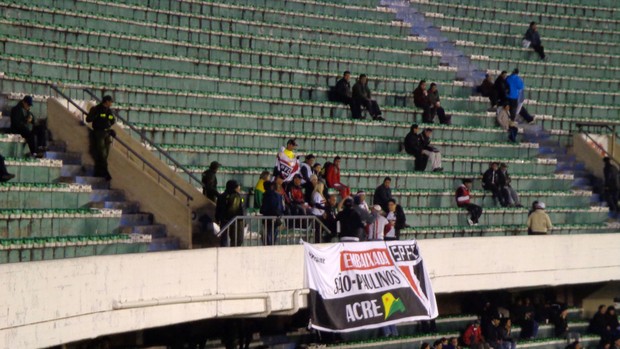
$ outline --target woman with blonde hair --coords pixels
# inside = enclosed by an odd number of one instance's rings
[[[323,218],[325,212],[325,208],[326,200],[323,194],[324,190],[324,184],[320,181],[315,184],[312,194],[312,207],[313,207],[311,211],[313,215]]]

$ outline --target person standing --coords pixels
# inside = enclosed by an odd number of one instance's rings
[[[36,121],[31,111],[31,108],[33,104],[33,98],[27,95],[21,100],[11,109],[10,116],[11,126],[8,133],[18,134],[25,139],[29,149],[29,156],[39,158],[43,157],[43,151],[45,148],[45,135],[47,131],[43,124]]]
[[[280,194],[275,191],[275,183],[271,182],[264,182],[265,194],[262,201],[262,205],[260,207],[260,212],[263,216],[274,217],[281,217],[285,213],[284,198]],[[273,218],[265,221],[265,232],[266,236],[263,238],[266,245],[276,245],[278,240],[279,227],[281,223],[278,218]]]
[[[428,101],[429,99],[431,113],[434,120],[434,116],[437,115],[440,123],[442,124],[451,125],[451,117],[445,114],[445,111],[441,105],[440,102],[439,92],[436,84],[432,82],[428,91]]]
[[[384,211],[388,211],[388,202],[392,199],[391,184],[391,177],[385,177],[383,183],[376,188],[374,193],[373,200],[373,205],[380,205]]]
[[[360,216],[353,207],[354,205],[352,198],[345,198],[343,205],[343,209],[337,214],[337,220],[339,227],[338,235],[341,242],[356,242],[360,241],[360,237],[364,236],[364,229],[365,225]]]
[[[201,178],[203,186],[203,194],[212,201],[216,202],[220,194],[217,189],[218,182],[216,175],[218,171],[221,166],[217,161],[212,161],[208,169],[204,171]]]
[[[618,191],[620,187],[619,178],[619,174],[618,170],[615,165],[611,164],[611,160],[608,156],[603,159],[604,165],[604,170],[603,168],[604,178],[604,194],[609,208],[609,212],[610,218],[614,219],[618,218],[618,200],[619,198]]]
[[[472,179],[464,179],[461,185],[457,188],[455,196],[457,206],[463,208],[467,210],[470,216],[468,219],[468,223],[471,225],[478,225],[480,216],[481,216],[483,211],[481,207],[472,203],[471,202],[470,193],[473,183]]]
[[[264,195],[266,191],[265,184],[269,179],[270,175],[269,171],[263,171],[260,175],[256,185],[254,189],[254,206],[255,208],[259,208],[262,206],[262,202]]]
[[[382,211],[381,206],[377,205],[373,205],[371,214],[372,220],[368,226],[368,230],[367,241],[384,241],[384,236],[388,229],[389,223],[387,219],[382,215]]]
[[[107,161],[112,140],[116,135],[115,131],[111,129],[116,120],[111,108],[113,101],[111,96],[105,95],[99,104],[90,109],[85,121],[91,123],[93,129],[90,133],[91,147],[91,152],[95,165],[95,176],[99,177],[103,177],[108,181],[112,179],[108,169],[108,163]]]
[[[361,112],[362,105],[369,113],[374,120],[381,121],[386,120],[382,117],[382,113],[376,101],[372,99],[371,91],[368,87],[368,79],[365,74],[361,74],[352,89],[353,106],[355,110],[353,118],[358,119],[362,119]]]
[[[294,176],[299,173],[300,169],[300,165],[295,153],[295,150],[298,145],[295,139],[289,139],[285,147],[281,147],[280,151],[276,157],[276,162],[274,170],[274,177],[281,177],[285,183],[291,182]]]
[[[497,105],[508,104],[507,94],[509,89],[509,87],[506,81],[507,75],[507,71],[502,71],[496,79],[494,83],[494,87],[496,92],[497,98]]]
[[[518,111],[519,101],[521,94],[525,87],[525,85],[523,81],[519,75],[519,69],[514,69],[511,75],[506,78],[506,83],[508,86],[507,100],[510,107],[510,120],[515,121]]]
[[[397,204],[393,198],[388,201],[388,208],[386,217],[389,223],[388,230],[385,235],[385,240],[399,240],[400,236],[401,230],[407,228],[406,220],[406,216],[404,211],[401,205]]]
[[[535,210],[528,218],[527,223],[529,235],[547,235],[552,226],[550,218],[545,211],[546,206],[544,202],[538,202]]]
[[[240,194],[241,188],[238,182],[234,180],[229,180],[226,184],[225,192],[218,197],[216,207],[216,222],[223,228],[237,217],[244,215],[244,201]],[[221,237],[220,243],[222,247],[231,246],[240,246],[243,244],[244,232],[244,222],[239,220],[229,227],[228,233]]]
[[[5,159],[0,153],[0,182],[5,182],[10,180],[14,178],[16,176],[13,174],[9,173],[6,167],[5,160]]]
[[[537,24],[536,22],[531,22],[527,31],[524,36],[524,40],[526,40],[529,42],[529,46],[538,54],[541,60],[545,60],[546,56],[544,50],[544,48],[541,41],[540,34],[538,31]]]

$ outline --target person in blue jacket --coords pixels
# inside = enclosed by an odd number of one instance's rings
[[[510,117],[513,122],[516,118],[519,102],[519,98],[522,91],[524,90],[525,86],[523,81],[519,75],[519,69],[514,69],[511,75],[506,79],[506,83],[508,84],[509,90],[507,94],[507,99],[510,106]]]

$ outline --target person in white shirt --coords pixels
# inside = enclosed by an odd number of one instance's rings
[[[325,211],[326,200],[323,194],[324,188],[324,184],[321,182],[317,182],[314,188],[312,195],[312,201],[313,205],[311,212],[314,215],[323,218]]]
[[[366,192],[362,191],[358,191],[356,194],[357,199],[358,197],[359,202],[359,206],[367,212],[370,212],[370,208],[366,201]]]
[[[382,211],[381,206],[375,204],[372,208],[372,216],[373,220],[371,224],[369,224],[368,229],[368,241],[380,241],[384,240],[384,236],[385,234],[386,228],[389,224],[388,220],[382,215]]]

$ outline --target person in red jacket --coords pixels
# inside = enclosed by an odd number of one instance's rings
[[[329,188],[333,188],[339,191],[341,198],[346,198],[350,196],[350,188],[347,186],[341,183],[340,174],[340,167],[341,159],[338,155],[334,160],[333,164],[327,169],[326,174],[326,178],[327,184]]]
[[[464,333],[462,338],[463,342],[467,346],[472,349],[490,349],[490,346],[485,341],[480,328],[480,324],[478,320],[477,320],[467,328]]]
[[[461,185],[457,188],[455,197],[457,206],[464,208],[468,211],[470,216],[468,219],[468,223],[471,225],[477,225],[480,217],[482,213],[482,207],[471,203],[470,195],[470,191],[473,183],[471,179],[464,179]]]

